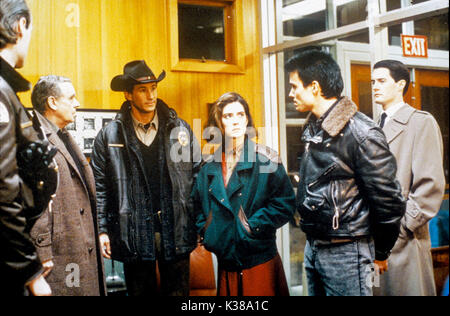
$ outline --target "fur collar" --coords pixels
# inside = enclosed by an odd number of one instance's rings
[[[334,137],[338,135],[347,124],[350,119],[354,116],[357,111],[357,107],[353,101],[347,97],[343,97],[336,105],[323,121],[322,126],[323,130],[325,130],[330,136]]]

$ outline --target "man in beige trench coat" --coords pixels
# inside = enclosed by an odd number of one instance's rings
[[[443,145],[442,136],[437,122],[430,113],[418,110],[403,102],[403,96],[407,91],[410,80],[409,70],[402,63],[394,60],[384,60],[375,64],[372,76],[372,87],[375,102],[383,106],[383,112],[380,119],[380,124],[386,136],[390,148],[398,162],[397,177],[402,187],[402,193],[407,200],[407,207],[406,212],[401,222],[400,234],[388,262],[388,271],[380,276],[380,282],[379,287],[374,287],[374,295],[417,296],[427,296],[436,295],[431,254],[431,242],[427,223],[438,213],[441,204],[445,187],[445,181],[443,167]]]
[[[105,295],[105,284],[103,276],[103,263],[99,248],[98,231],[96,220],[95,185],[92,170],[80,149],[65,127],[75,119],[76,109],[80,105],[76,97],[76,93],[70,79],[58,76],[46,76],[39,79],[32,92],[32,101],[36,116],[50,143],[58,149],[55,159],[58,165],[59,173],[59,185],[51,208],[37,222],[31,231],[31,235],[35,242],[39,256],[42,261],[47,274],[46,278],[52,289],[53,295],[58,296],[94,296]]]

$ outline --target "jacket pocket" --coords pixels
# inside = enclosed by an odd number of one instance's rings
[[[211,211],[211,219],[210,223],[206,227],[203,240],[203,244],[205,248],[209,251],[214,253],[220,258],[228,258],[233,251],[233,249],[235,246],[234,240],[232,223],[231,219],[223,220],[216,212],[213,216]]]
[[[241,204],[238,214],[238,217],[239,221],[242,226],[249,236],[253,236],[253,233],[248,222],[247,216],[246,216]]]
[[[325,203],[325,199],[322,195],[315,193],[311,192],[308,188],[307,191],[307,195],[303,202],[303,207],[309,211],[311,212],[315,212],[322,209],[322,208]]]
[[[236,224],[236,249],[235,247],[236,255],[236,260],[240,262],[245,258],[261,255],[273,247],[275,235],[271,236],[265,236],[261,238],[258,236],[256,237],[251,231],[247,230],[246,224],[242,222],[239,217]]]
[[[204,236],[207,230],[211,224],[213,218],[212,217],[212,211],[210,211],[207,218],[205,223],[201,231],[203,236]]]

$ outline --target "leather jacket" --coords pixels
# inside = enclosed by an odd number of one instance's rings
[[[26,111],[15,93],[29,90],[30,84],[16,71],[0,57],[0,250],[0,275],[2,279],[2,288],[8,288],[10,296],[24,294],[24,284],[33,279],[43,271],[42,267],[29,233],[34,222],[41,214],[34,213],[34,203],[32,190],[26,185],[19,175],[19,169],[17,159],[18,148],[32,141],[38,140],[38,136]]]
[[[325,115],[319,119],[310,114],[301,139],[305,144],[305,150],[300,163],[300,180],[297,194],[298,210],[301,217],[301,227],[308,237],[326,240],[337,238],[355,238],[373,235],[377,260],[386,260],[398,237],[400,221],[405,211],[406,203],[401,194],[401,188],[396,178],[396,161],[389,148],[382,130],[363,114],[357,111],[356,105],[349,99],[344,97],[335,103]]]
[[[128,262],[138,260],[156,260],[156,251],[154,241],[154,218],[151,211],[151,199],[142,198],[149,195],[150,189],[141,152],[134,133],[129,102],[125,102],[116,118],[101,130],[98,134],[95,141],[91,161],[96,183],[99,232],[108,234],[111,242],[112,259]],[[197,174],[201,161],[200,150],[190,127],[187,123],[178,117],[175,111],[167,106],[163,101],[158,99],[157,110],[160,124],[158,133],[163,133],[163,141],[164,145],[159,147],[159,157],[165,159],[169,175],[172,188],[170,198],[162,197],[162,212],[161,216],[162,232],[162,240],[165,260],[172,260],[180,256],[188,254],[196,247],[197,239],[192,203],[190,196],[194,179]],[[149,236],[143,236],[139,215],[148,212]],[[184,150],[188,149],[188,156],[177,162],[171,156],[176,149]],[[161,189],[164,190],[166,185],[161,182]],[[164,204],[172,206],[165,209]]]

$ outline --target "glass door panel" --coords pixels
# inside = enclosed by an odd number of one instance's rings
[[[443,139],[444,147],[444,168],[447,185],[449,182],[449,75],[448,71],[440,71],[416,69],[416,85],[415,87],[416,103],[415,107],[431,113],[437,121],[440,127]]]

